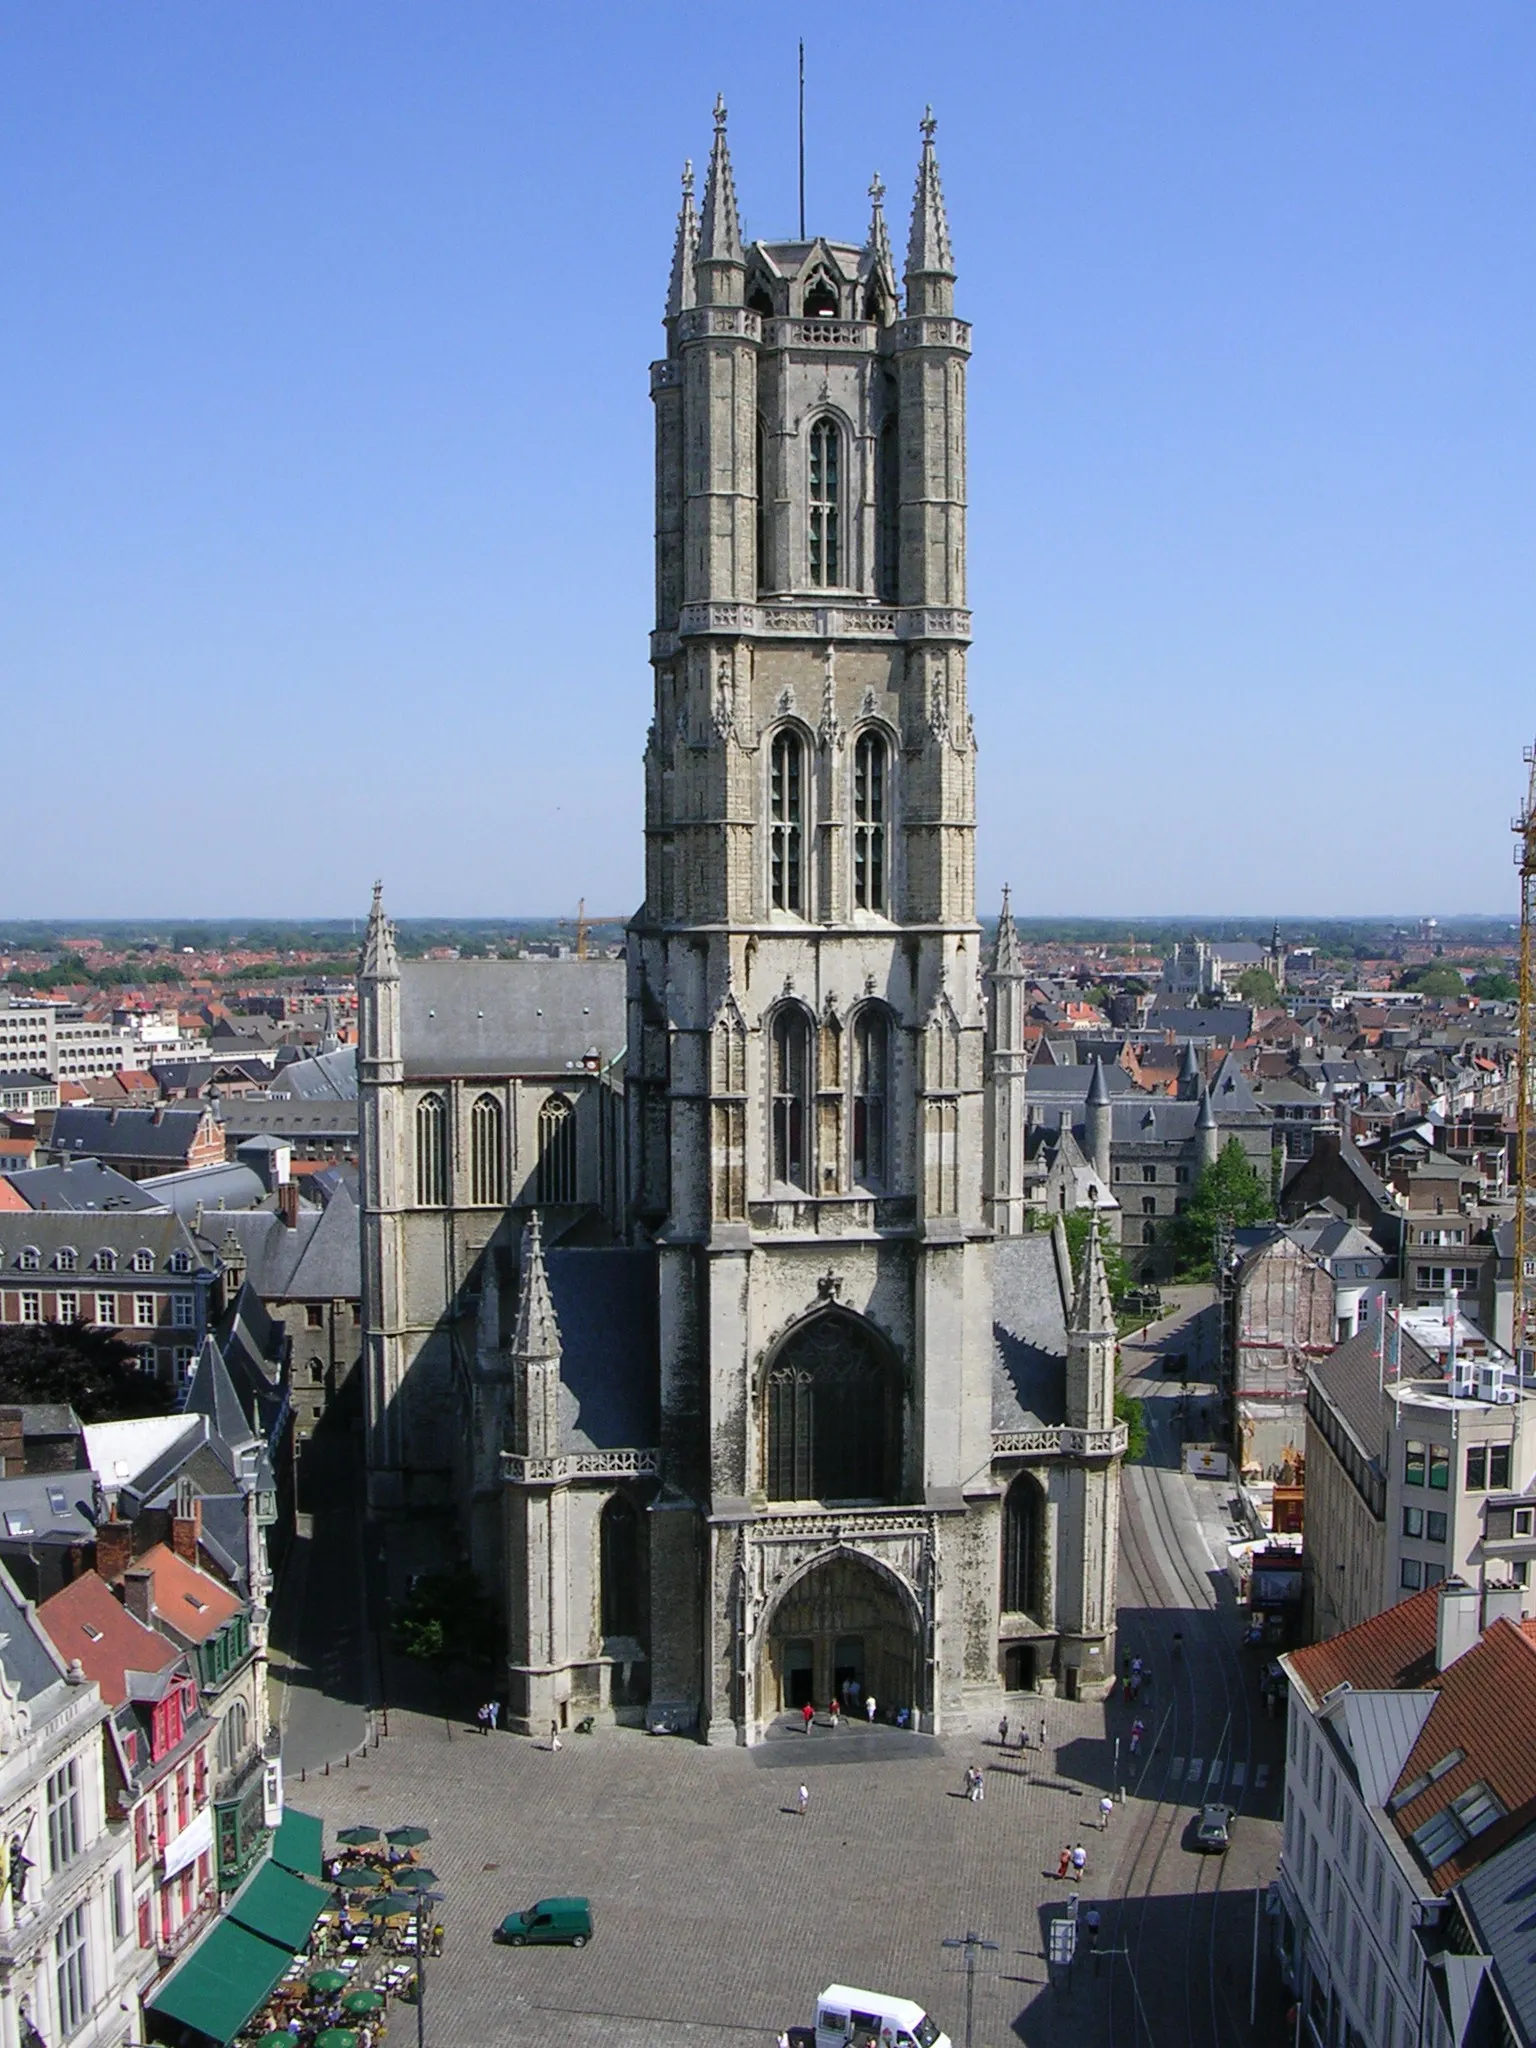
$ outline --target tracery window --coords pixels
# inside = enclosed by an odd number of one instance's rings
[[[1040,1596],[1041,1530],[1041,1497],[1037,1485],[1022,1473],[1012,1482],[1004,1502],[1002,1609],[1008,1613],[1036,1613]]]
[[[418,1104],[415,1115],[416,1157],[416,1196],[418,1206],[437,1207],[447,1205],[446,1105],[442,1097],[434,1093],[423,1097]]]
[[[770,753],[769,811],[770,815],[770,896],[772,908],[800,913],[804,906],[804,747],[799,733],[784,728],[774,735]]]
[[[605,1638],[641,1636],[644,1625],[642,1593],[641,1527],[639,1512],[630,1496],[617,1492],[605,1503],[600,1519],[600,1580],[602,1633]]]
[[[836,1502],[883,1502],[894,1498],[900,1479],[900,1394],[894,1369],[874,1333],[852,1316],[836,1311],[815,1318],[790,1337],[769,1370],[765,1486],[770,1499]]]
[[[887,1169],[890,1029],[885,1012],[876,1005],[865,1005],[856,1016],[853,1035],[853,1111],[852,1126],[853,1176],[859,1183],[880,1185],[885,1181]]]
[[[812,428],[809,443],[809,515],[808,534],[810,581],[813,585],[825,587],[841,583],[840,512],[842,435],[835,421],[821,417]]]
[[[772,1179],[778,1184],[810,1190],[807,1150],[810,1068],[810,1024],[804,1013],[794,1004],[785,1004],[775,1012],[771,1029],[771,1115]]]
[[[756,429],[756,475],[757,497],[756,540],[756,582],[759,593],[772,588],[770,577],[772,532],[769,501],[768,456],[768,438],[764,421],[759,417]]]
[[[495,1097],[487,1094],[476,1099],[471,1111],[471,1202],[483,1206],[502,1206],[505,1201],[505,1171],[502,1106]]]
[[[540,1109],[538,1123],[537,1199],[540,1205],[575,1203],[577,1199],[577,1129],[573,1105],[565,1096],[555,1095],[548,1098]]]
[[[879,732],[865,731],[858,736],[854,751],[853,818],[853,890],[855,907],[883,914],[886,907],[886,802],[888,758],[885,740]]]

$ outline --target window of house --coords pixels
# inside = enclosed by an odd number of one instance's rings
[[[1424,1532],[1425,1511],[1420,1507],[1405,1506],[1402,1511],[1402,1531],[1404,1536],[1411,1539],[1421,1539]]]
[[[173,1363],[178,1387],[184,1387],[193,1376],[195,1357],[194,1347],[187,1345],[179,1345],[174,1348]]]
[[[1384,1870],[1381,1856],[1378,1852],[1373,1858],[1370,1900],[1372,1920],[1379,1926],[1383,1904]]]
[[[96,1253],[94,1263],[98,1271],[110,1273],[116,1271],[116,1254],[114,1250],[104,1246]]]
[[[1421,1487],[1425,1484],[1426,1468],[1426,1445],[1421,1441],[1409,1439],[1405,1444],[1404,1461],[1404,1485]]]
[[[172,1296],[172,1320],[174,1327],[191,1328],[195,1322],[194,1297],[190,1294],[178,1293]]]
[[[1426,1588],[1430,1588],[1443,1582],[1446,1575],[1446,1569],[1443,1563],[1426,1561],[1424,1565],[1424,1584]]]
[[[190,1255],[184,1250],[176,1250],[171,1256],[169,1263],[170,1271],[181,1276],[191,1271],[192,1263]]]
[[[56,1316],[59,1324],[70,1324],[78,1321],[80,1317],[79,1295],[73,1292],[59,1292],[56,1298]]]
[[[577,1120],[573,1103],[565,1095],[551,1095],[541,1106],[538,1119],[538,1155],[536,1175],[537,1198],[541,1205],[572,1204],[578,1199]]]
[[[1175,1181],[1181,1185],[1187,1185],[1190,1177],[1189,1167],[1185,1166],[1178,1166],[1175,1170]]]
[[[133,1297],[134,1311],[133,1321],[136,1327],[153,1327],[155,1322],[156,1297],[152,1294],[137,1294]]]
[[[1346,1802],[1341,1818],[1340,1833],[1340,1845],[1343,1858],[1347,1864],[1351,1854],[1354,1836],[1352,1811]]]
[[[36,1292],[22,1292],[20,1299],[20,1318],[22,1323],[27,1324],[40,1323],[42,1319],[41,1294]]]
[[[1388,1889],[1387,1902],[1387,1938],[1389,1950],[1395,1955],[1400,1941],[1402,1916],[1402,1896],[1399,1890],[1394,1886]]]
[[[1142,1178],[1144,1183],[1155,1184],[1157,1177],[1157,1169],[1155,1165],[1144,1165],[1142,1169]]]
[[[1443,1543],[1447,1536],[1447,1514],[1443,1511],[1429,1511],[1426,1516],[1425,1535],[1430,1542]]]
[[[773,908],[799,914],[804,908],[803,871],[804,797],[804,749],[800,735],[784,728],[774,735],[770,753],[769,820],[770,901]]]
[[[888,1100],[889,1026],[884,1012],[872,1005],[861,1008],[855,1019],[853,1035],[853,1169],[854,1179],[867,1185],[882,1185],[886,1174]]]
[[[1368,2025],[1375,2026],[1379,2001],[1379,1965],[1373,1949],[1367,1952],[1365,1972],[1365,2009]]]
[[[75,1248],[66,1246],[60,1248],[56,1255],[55,1262],[57,1270],[71,1273],[76,1270],[77,1260],[77,1254]]]
[[[810,1026],[805,1014],[793,1005],[782,1005],[775,1013],[771,1029],[771,1104],[772,1176],[778,1184],[810,1190],[806,1151],[810,1057]]]
[[[1436,1868],[1477,1835],[1504,1816],[1505,1809],[1499,1799],[1486,1784],[1479,1781],[1415,1829],[1411,1838],[1431,1869]]]
[[[117,1302],[115,1294],[107,1293],[96,1293],[96,1320],[99,1325],[114,1326],[117,1321]]]
[[[78,2033],[91,2011],[86,1952],[86,1905],[80,1904],[65,1915],[54,1935],[58,2019],[62,2034],[67,2038]]]
[[[127,1887],[124,1873],[120,1867],[112,1872],[111,1899],[111,1913],[113,1940],[120,1945],[128,1938],[128,1910]]]
[[[22,1271],[34,1272],[40,1269],[40,1254],[36,1247],[29,1246],[23,1248],[18,1257],[18,1266]]]
[[[154,1262],[152,1253],[147,1248],[140,1248],[133,1253],[132,1268],[135,1272],[148,1272],[153,1270]]]
[[[841,434],[835,422],[823,417],[813,425],[809,441],[808,542],[810,582],[821,587],[836,585],[842,580],[839,513],[841,478]]]
[[[1488,1485],[1488,1447],[1484,1445],[1469,1446],[1466,1455],[1466,1488],[1470,1491],[1485,1491]]]
[[[1511,1481],[1511,1446],[1507,1444],[1493,1444],[1488,1447],[1489,1453],[1489,1487],[1494,1490],[1503,1490],[1509,1488]]]
[[[1144,1215],[1155,1215],[1157,1211],[1156,1196],[1143,1196],[1142,1201],[1142,1211]]]
[[[79,1765],[73,1758],[48,1778],[46,1791],[50,1870],[57,1875],[81,1852],[81,1829]]]
[[[1400,1588],[1410,1591],[1421,1591],[1423,1584],[1423,1566],[1417,1558],[1405,1557],[1400,1562]]]
[[[1330,1833],[1335,1831],[1337,1817],[1337,1775],[1330,1766],[1327,1778],[1327,1825]]]
[[[316,1303],[306,1304],[306,1327],[313,1329],[323,1328],[324,1316],[323,1305]]]
[[[1428,1485],[1433,1490],[1447,1491],[1449,1487],[1450,1458],[1448,1447],[1432,1443],[1429,1447],[1428,1472]]]
[[[887,757],[885,741],[879,733],[861,732],[855,747],[854,778],[853,882],[855,907],[878,913],[885,911],[886,807]]]
[[[471,1201],[479,1206],[502,1206],[506,1196],[503,1105],[493,1096],[484,1093],[475,1102],[471,1111]]]

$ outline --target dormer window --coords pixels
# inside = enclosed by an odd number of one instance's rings
[[[184,1250],[178,1250],[172,1254],[169,1264],[172,1272],[178,1274],[185,1274],[191,1270],[192,1262],[190,1255]]]
[[[17,1263],[21,1270],[30,1272],[39,1270],[41,1261],[39,1250],[33,1246],[25,1246],[19,1254]]]
[[[153,1255],[148,1249],[140,1248],[133,1253],[132,1265],[133,1271],[142,1273],[152,1271],[154,1263]]]
[[[104,1247],[97,1251],[94,1262],[96,1269],[101,1272],[110,1273],[115,1271],[117,1263],[116,1253],[113,1249]]]
[[[55,1262],[57,1270],[68,1273],[75,1272],[77,1265],[77,1253],[74,1247],[65,1246],[60,1248],[56,1255]]]

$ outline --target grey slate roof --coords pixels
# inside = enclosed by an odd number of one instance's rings
[[[1231,1005],[1207,1009],[1178,1007],[1155,1000],[1144,1027],[1149,1032],[1172,1032],[1178,1037],[1199,1040],[1225,1040],[1246,1039],[1252,1032],[1253,1011],[1249,1006]]]
[[[49,1143],[51,1149],[63,1153],[101,1158],[163,1159],[168,1167],[185,1158],[205,1113],[202,1107],[113,1108],[90,1105],[68,1105],[57,1110]]]
[[[295,1137],[355,1139],[358,1131],[358,1105],[356,1101],[311,1100],[280,1095],[267,1097],[248,1096],[224,1098],[219,1105],[219,1119],[227,1134],[237,1139],[268,1132]]]
[[[8,1546],[28,1547],[37,1543],[57,1544],[91,1540],[95,1532],[95,1497],[94,1476],[89,1470],[20,1476],[0,1481],[0,1553]]]
[[[253,1168],[237,1162],[225,1162],[169,1174],[146,1177],[139,1185],[184,1219],[191,1220],[199,1210],[250,1209],[266,1198],[267,1190]]]
[[[1075,1104],[1085,1102],[1093,1081],[1095,1061],[1082,1065],[1031,1065],[1026,1071],[1025,1089],[1027,1102],[1067,1101]],[[1138,1096],[1141,1092],[1122,1067],[1110,1062],[1100,1062],[1099,1066],[1107,1092],[1112,1098]]]
[[[1525,2041],[1536,2039],[1536,1830],[1530,1829],[1473,1869],[1455,1888],[1484,1952],[1491,1956],[1494,1977]]]
[[[256,1296],[271,1302],[294,1299],[349,1300],[360,1297],[360,1225],[356,1205],[345,1183],[338,1184],[324,1209],[301,1207],[292,1230],[273,1209],[216,1212],[205,1210],[199,1242],[211,1253],[220,1254],[226,1237],[232,1234],[241,1246],[247,1265],[246,1280]]]
[[[25,1703],[32,1704],[63,1682],[59,1666],[29,1603],[24,1603],[8,1573],[0,1565],[0,1664]]]
[[[1309,1378],[1315,1381],[1351,1431],[1365,1455],[1379,1459],[1383,1425],[1380,1393],[1382,1365],[1378,1357],[1378,1329],[1374,1321],[1307,1368]],[[1405,1331],[1400,1331],[1402,1378],[1419,1378],[1436,1372],[1436,1361]],[[1394,1342],[1393,1333],[1388,1332],[1383,1342]]]
[[[1059,1272],[1054,1235],[1040,1231],[996,1240],[994,1247],[994,1342],[992,1384],[992,1429],[1019,1430],[1060,1425],[1065,1420],[1065,1365],[1067,1350],[1067,1280]]]
[[[129,1213],[29,1212],[25,1214],[0,1213],[0,1270],[12,1275],[22,1273],[18,1258],[28,1247],[40,1252],[40,1268],[27,1280],[29,1285],[59,1285],[84,1290],[101,1283],[116,1289],[131,1287],[134,1279],[163,1278],[171,1274],[170,1259],[179,1250],[189,1254],[193,1268],[182,1277],[189,1287],[195,1270],[208,1264],[181,1219],[165,1209]],[[53,1263],[55,1254],[65,1246],[76,1252],[76,1269],[63,1275]],[[139,1249],[149,1250],[153,1263],[148,1272],[135,1276],[131,1259]],[[92,1262],[103,1247],[116,1253],[115,1270],[102,1272]]]
[[[100,1211],[149,1210],[161,1205],[137,1183],[93,1158],[85,1158],[8,1174],[7,1178],[33,1209],[83,1212]]]
[[[594,1049],[605,1065],[622,1053],[626,1040],[626,969],[624,961],[521,958],[514,960],[407,961],[401,963],[401,1042],[407,1075],[495,1075],[564,1073]]]
[[[358,1093],[356,1047],[345,1046],[313,1057],[300,1059],[281,1067],[271,1083],[271,1094],[305,1099],[356,1100]]]
[[[659,1441],[657,1298],[656,1260],[650,1249],[609,1248],[579,1249],[551,1248],[545,1252],[546,1275],[561,1336],[561,1450],[653,1448]]]

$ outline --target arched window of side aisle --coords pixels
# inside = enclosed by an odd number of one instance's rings
[[[810,1186],[807,1150],[810,1067],[810,1024],[803,1011],[791,1003],[777,1009],[771,1026],[771,1104],[772,1176],[775,1183],[808,1191]]]
[[[643,1626],[641,1555],[641,1520],[634,1502],[624,1493],[616,1493],[605,1504],[600,1519],[600,1580],[602,1633],[605,1638],[641,1636]]]
[[[505,1203],[505,1184],[502,1106],[494,1096],[483,1095],[475,1101],[471,1111],[471,1201],[478,1206],[499,1206]]]
[[[546,1100],[539,1112],[538,1127],[537,1200],[540,1205],[575,1203],[577,1199],[577,1137],[575,1113],[572,1104],[563,1096],[555,1095]]]
[[[249,1740],[249,1712],[244,1701],[238,1698],[232,1701],[220,1724],[217,1747],[217,1765],[221,1773],[233,1769],[245,1753]]]
[[[855,1019],[853,1038],[853,1178],[866,1186],[884,1185],[887,1171],[889,1082],[889,1025],[884,1011],[872,1004],[861,1008]]]
[[[447,1201],[446,1107],[442,1096],[431,1094],[422,1098],[417,1107],[415,1119],[416,1151],[416,1198],[419,1206],[444,1206]]]
[[[883,914],[886,908],[886,820],[888,756],[884,737],[875,731],[860,733],[854,750],[854,783],[853,878],[855,907]]]
[[[823,587],[838,585],[842,580],[841,544],[839,511],[842,468],[841,432],[833,419],[820,418],[812,428],[809,445],[809,564],[811,584]]]
[[[805,796],[804,747],[799,733],[785,728],[774,736],[770,756],[770,899],[773,908],[801,914],[804,908],[804,812]]]

